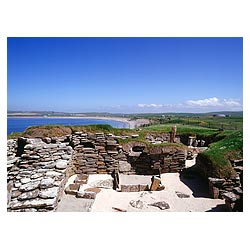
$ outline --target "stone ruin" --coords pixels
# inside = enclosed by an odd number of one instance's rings
[[[156,178],[162,173],[181,172],[185,167],[185,160],[193,158],[192,151],[184,149],[164,146],[160,147],[156,145],[148,148],[143,142],[136,141],[137,135],[132,135],[133,140],[122,145],[118,144],[118,139],[127,139],[127,136],[116,136],[111,134],[97,133],[88,133],[76,132],[70,135],[61,137],[29,138],[25,138],[11,139],[7,141],[7,210],[12,212],[33,211],[55,211],[64,191],[77,197],[89,199],[94,199],[100,188],[105,187],[116,189],[114,186],[114,172],[127,175],[145,175],[154,176],[150,183],[129,184],[125,183],[120,183],[121,192],[136,192],[148,190],[162,190],[161,182]],[[224,198],[230,211],[241,211],[239,207],[242,206],[243,192],[243,161],[233,161],[234,168],[238,174],[234,179],[230,180],[211,178],[208,179],[211,198]],[[97,183],[86,190],[81,190],[81,185],[87,183],[88,179],[92,174],[100,174],[107,175],[108,179]],[[150,144],[160,144],[170,140],[169,134],[163,134],[150,135],[145,136]],[[69,177],[77,174],[75,181],[64,190]],[[175,138],[176,142],[181,138]]]
[[[7,202],[8,204],[7,211],[55,211],[64,191],[66,182],[70,176],[77,174],[77,180],[65,191],[83,198],[95,198],[95,195],[98,190],[89,190],[89,192],[81,192],[80,188],[81,184],[87,181],[88,177],[93,174],[104,174],[111,175],[115,171],[128,175],[134,174],[153,175],[158,175],[159,173],[176,172],[181,171],[185,166],[186,151],[183,149],[176,149],[165,147],[154,146],[149,148],[143,143],[135,141],[122,145],[118,144],[118,139],[125,139],[128,137],[119,137],[111,134],[97,133],[87,133],[75,132],[74,134],[62,137],[28,138],[21,137],[17,139],[12,139],[7,141],[8,152],[7,153],[7,187],[8,195]],[[134,185],[130,187],[125,185],[121,188],[126,192],[146,190],[146,186]],[[151,183],[156,183],[158,178],[155,178]],[[156,189],[161,188],[158,182]],[[136,139],[136,134],[131,137]]]

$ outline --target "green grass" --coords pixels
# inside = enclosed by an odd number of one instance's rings
[[[216,129],[206,128],[193,126],[187,125],[177,124],[156,124],[146,127],[142,128],[143,131],[154,132],[161,132],[170,133],[172,129],[173,126],[175,125],[177,126],[177,130],[176,134],[178,135],[179,134],[201,135],[205,135],[207,136],[212,135],[218,132],[218,130]]]
[[[234,130],[242,130],[243,126],[243,116],[222,117],[201,116],[188,116],[190,117],[184,116],[177,116],[175,117],[161,117],[155,118],[154,117],[153,122],[157,124],[165,124],[174,125],[172,124],[181,125],[186,125],[198,127],[204,127],[213,129]]]
[[[236,131],[238,132],[227,133],[224,138],[216,142],[210,144],[208,149],[200,154],[199,155],[200,159],[205,162],[209,168],[209,175],[220,178],[230,178],[231,175],[235,173],[230,164],[230,160],[239,159],[243,158],[243,131]]]

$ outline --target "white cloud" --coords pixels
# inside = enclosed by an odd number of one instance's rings
[[[239,101],[237,100],[229,99],[225,99],[221,100],[216,97],[211,98],[196,100],[190,100],[186,101],[186,104],[190,106],[208,107],[221,107],[225,108],[230,107],[240,107],[241,105]]]
[[[228,99],[229,100],[225,99],[224,98],[224,103],[229,106],[232,107],[240,107],[241,105],[241,104],[238,100]]]
[[[190,100],[186,101],[186,104],[192,106],[199,106],[203,107],[212,106],[221,106],[222,104],[218,98],[214,97],[212,98],[205,99],[195,100]]]
[[[242,105],[240,101],[235,99],[220,99],[216,97],[212,97],[210,98],[201,99],[195,100],[188,100],[182,103],[174,104],[138,104],[137,107],[141,110],[145,111],[162,112],[171,112],[169,111],[176,112],[174,111],[182,112],[180,111],[186,112],[190,112],[215,111],[219,111],[226,110],[230,111],[242,110]]]
[[[141,108],[161,108],[165,105],[161,104],[138,104],[137,106]]]

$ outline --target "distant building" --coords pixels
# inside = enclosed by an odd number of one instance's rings
[[[224,114],[214,114],[213,117],[226,117],[226,115]]]

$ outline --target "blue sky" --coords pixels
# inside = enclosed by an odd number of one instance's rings
[[[8,104],[8,110],[19,111],[46,111],[85,112],[139,113],[150,112],[203,112],[233,110],[242,110],[243,82],[243,38],[161,38],[8,38],[7,50],[8,56],[7,66],[8,70],[7,100]]]

